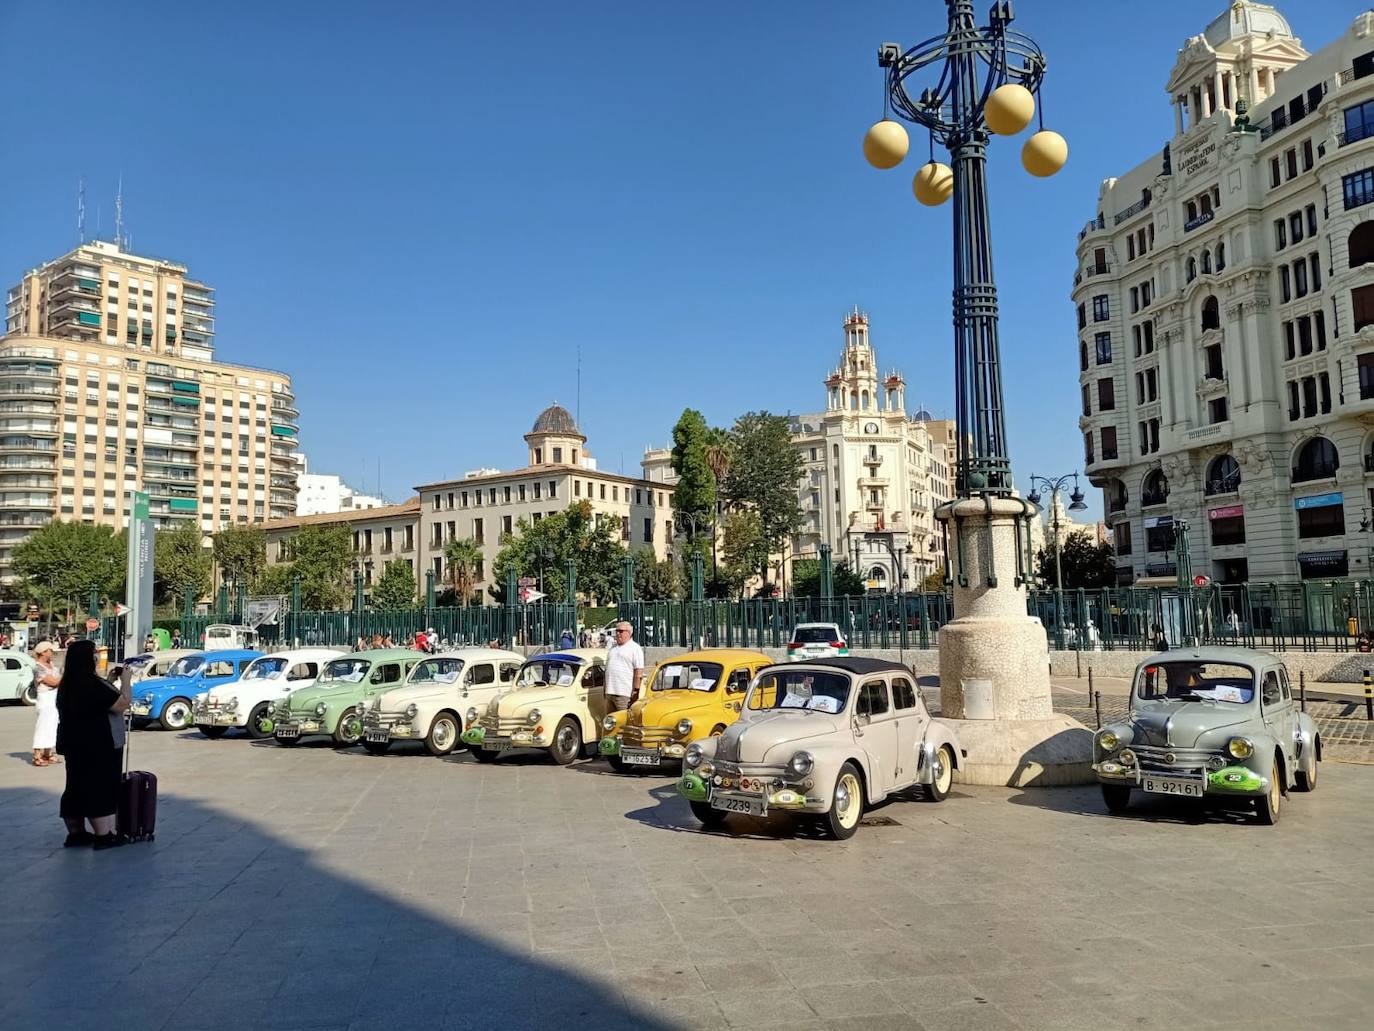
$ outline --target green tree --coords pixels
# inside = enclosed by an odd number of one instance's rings
[[[222,581],[248,584],[253,591],[261,591],[258,581],[266,566],[266,535],[260,527],[230,525],[213,535],[213,556],[220,569]]]
[[[678,530],[689,537],[688,551],[704,548],[703,541],[708,538],[716,514],[717,482],[706,456],[710,430],[700,412],[689,408],[684,410],[673,430],[672,466],[678,478],[671,498]]]
[[[769,555],[778,551],[800,525],[802,516],[798,495],[798,486],[803,474],[803,463],[799,451],[793,446],[789,418],[762,412],[748,412],[738,419],[731,433],[731,458],[723,492],[728,505],[738,511],[751,511],[758,516],[762,542],[755,569],[766,581]]]
[[[56,602],[62,599],[76,599],[83,608],[90,589],[95,587],[104,599],[123,599],[127,545],[125,536],[109,527],[84,523],[53,520],[16,545],[12,554],[19,595],[40,602],[51,612]]]
[[[353,559],[351,526],[345,524],[332,526],[308,525],[302,527],[292,538],[290,548],[294,558],[291,567],[293,573],[301,576],[302,608],[308,610],[329,610],[347,607],[352,599],[351,574]]]
[[[943,592],[946,588],[944,581],[944,571],[937,571],[929,574],[924,578],[923,585],[924,592]]]
[[[155,595],[158,601],[180,607],[188,589],[199,599],[208,593],[211,585],[212,557],[203,544],[202,532],[194,521],[185,521],[173,528],[158,531],[155,538],[154,563]]]
[[[821,562],[817,559],[800,559],[793,564],[792,571],[794,597],[821,596]],[[852,571],[847,562],[841,561],[833,566],[832,572],[834,596],[851,596],[864,594],[865,590],[863,583]]]
[[[646,549],[637,553],[634,576],[635,597],[639,600],[650,601],[673,600],[683,597],[683,578],[676,563],[670,559],[657,560],[652,552]]]
[[[1109,587],[1115,584],[1115,557],[1113,547],[1108,543],[1097,543],[1090,535],[1083,533],[1070,533],[1064,543],[1062,552],[1063,588],[1068,589]],[[1055,554],[1056,543],[1052,538],[1037,556],[1037,573],[1048,587],[1057,587]]]
[[[733,593],[742,593],[746,583],[765,566],[768,556],[767,544],[764,537],[763,520],[758,512],[751,511],[730,512],[725,518],[722,534],[723,563],[720,577],[730,588]]]
[[[263,595],[291,596],[293,581],[293,567],[291,563],[267,565],[257,577],[253,587],[254,592]]]
[[[472,537],[450,540],[444,547],[444,557],[450,576],[450,580],[454,596],[465,605],[469,603],[473,594],[478,571],[483,559],[482,549]]]
[[[400,559],[387,561],[379,578],[372,588],[371,597],[373,607],[380,609],[396,609],[414,607],[416,599],[417,587],[414,573],[408,561]]]
[[[561,602],[566,596],[566,564],[570,558],[577,563],[577,591],[597,603],[619,600],[623,563],[627,552],[621,542],[623,519],[596,515],[588,501],[584,500],[536,522],[521,518],[512,533],[506,536],[493,564],[493,583],[487,588],[494,599],[504,603],[506,572],[513,568],[518,576],[538,576],[542,570],[543,580],[539,589],[552,600]]]

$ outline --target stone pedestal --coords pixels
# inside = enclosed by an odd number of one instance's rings
[[[968,755],[958,778],[965,783],[1019,786],[1091,783],[1091,732],[1076,721],[1053,712],[1046,635],[1042,625],[1027,614],[1026,588],[1017,575],[1028,576],[1025,516],[1032,509],[1020,499],[989,497],[957,500],[938,507],[934,516],[948,525],[956,618],[939,629],[938,638],[942,717],[953,725]]]

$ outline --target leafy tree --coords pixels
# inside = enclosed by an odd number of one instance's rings
[[[123,599],[127,545],[125,536],[109,527],[85,523],[52,520],[13,548],[13,566],[22,595],[42,602],[51,611],[56,601],[65,598],[85,599],[93,586],[105,598]]]
[[[716,480],[718,486],[723,485],[730,470],[733,457],[733,443],[729,430],[711,426],[707,432],[704,454],[706,462]]]
[[[180,607],[188,588],[198,600],[210,591],[213,558],[202,545],[202,531],[194,521],[184,521],[174,528],[158,531],[155,538],[154,561],[155,595],[158,601]]]
[[[482,564],[483,554],[481,548],[472,537],[452,540],[444,546],[444,558],[449,571],[454,600],[461,599],[465,605],[471,600],[474,590],[478,568]]]
[[[672,466],[678,477],[672,496],[672,502],[679,530],[690,537],[688,550],[701,548],[701,538],[709,534],[708,526],[713,524],[716,510],[717,482],[707,459],[708,427],[700,412],[689,408],[684,410],[673,430]],[[696,530],[692,532],[693,520]]]
[[[1062,566],[1065,589],[1109,587],[1115,584],[1115,559],[1113,547],[1107,542],[1098,543],[1086,533],[1072,533],[1067,536],[1062,549]],[[1055,558],[1056,542],[1051,538],[1037,556],[1037,571],[1043,582],[1050,587],[1057,587]]]
[[[792,571],[794,597],[821,596],[821,562],[817,559],[800,559],[793,564]],[[835,596],[858,595],[865,593],[865,588],[862,582],[852,571],[847,562],[842,561],[833,565],[832,576]]]
[[[626,548],[620,543],[623,520],[615,517],[597,516],[588,501],[582,500],[535,523],[521,517],[512,533],[506,537],[493,565],[493,582],[488,589],[494,600],[504,601],[507,570],[514,569],[518,576],[537,576],[542,570],[544,577],[539,589],[552,600],[561,602],[566,595],[566,565],[569,558],[577,562],[577,591],[599,603],[619,599]],[[550,557],[542,558],[546,550]]]
[[[941,570],[928,574],[924,579],[922,586],[925,592],[943,592],[946,588],[944,581],[944,572]]]
[[[683,578],[675,562],[671,559],[657,560],[651,551],[645,550],[637,553],[634,577],[635,597],[640,600],[648,601],[671,600],[683,597]]]
[[[759,519],[761,546],[750,551],[758,557],[755,569],[766,581],[769,555],[780,550],[783,544],[800,525],[802,516],[798,495],[798,484],[803,474],[803,459],[792,443],[789,419],[765,412],[749,412],[738,418],[731,434],[732,445],[729,470],[724,483],[725,498],[731,509],[752,511]]]
[[[414,573],[408,561],[400,559],[387,561],[379,578],[372,588],[371,596],[373,607],[380,609],[399,609],[415,606],[417,587]]]
[[[275,564],[266,566],[255,580],[253,590],[257,593],[263,595],[283,595],[290,596],[292,592],[292,586],[293,568],[292,564]]]
[[[258,580],[266,566],[266,535],[260,527],[230,525],[213,535],[213,559],[219,566],[224,581],[249,584],[252,590],[261,590]]]
[[[767,562],[768,550],[764,535],[763,520],[759,513],[754,511],[731,512],[725,518],[722,535],[723,564],[720,576],[729,586],[733,593],[742,593],[745,585]]]
[[[305,525],[291,538],[292,573],[301,575],[302,608],[308,610],[329,610],[347,607],[352,601],[351,571],[353,563],[352,534],[351,526],[345,524],[331,526]]]

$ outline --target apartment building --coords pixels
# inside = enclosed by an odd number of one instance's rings
[[[1085,464],[1092,483],[1102,489],[1121,584],[1175,574],[1177,528],[1186,524],[1194,569],[1222,582],[1370,576],[1370,520],[1374,505],[1374,110],[1374,14],[1360,14],[1341,37],[1310,55],[1274,6],[1237,0],[1181,48],[1166,84],[1174,115],[1165,146],[1133,169],[1102,182],[1095,217],[1079,235],[1074,283]]]
[[[351,528],[355,571],[362,577],[365,589],[370,588],[381,575],[388,561],[406,561],[417,578],[417,590],[424,588],[419,551],[420,497],[413,497],[404,503],[333,512],[298,515],[266,521],[261,525],[266,537],[267,561],[273,565],[288,563],[293,560],[290,540],[305,526],[347,526]]]
[[[133,490],[150,493],[152,518],[161,526],[192,519],[208,532],[225,525],[288,515],[295,511],[298,416],[288,374],[216,361],[213,349],[213,290],[185,276],[185,266],[124,253],[116,245],[98,240],[27,273],[7,294],[6,333],[0,337],[0,582],[9,581],[12,547],[54,517],[122,527],[127,522]]]

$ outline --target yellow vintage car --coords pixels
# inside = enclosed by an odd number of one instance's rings
[[[626,711],[608,714],[603,720],[599,751],[617,771],[627,768],[659,768],[667,762],[679,762],[690,742],[720,734],[738,718],[742,700],[755,673],[775,661],[760,652],[736,649],[709,649],[677,655],[658,664],[647,679],[647,687]]]

